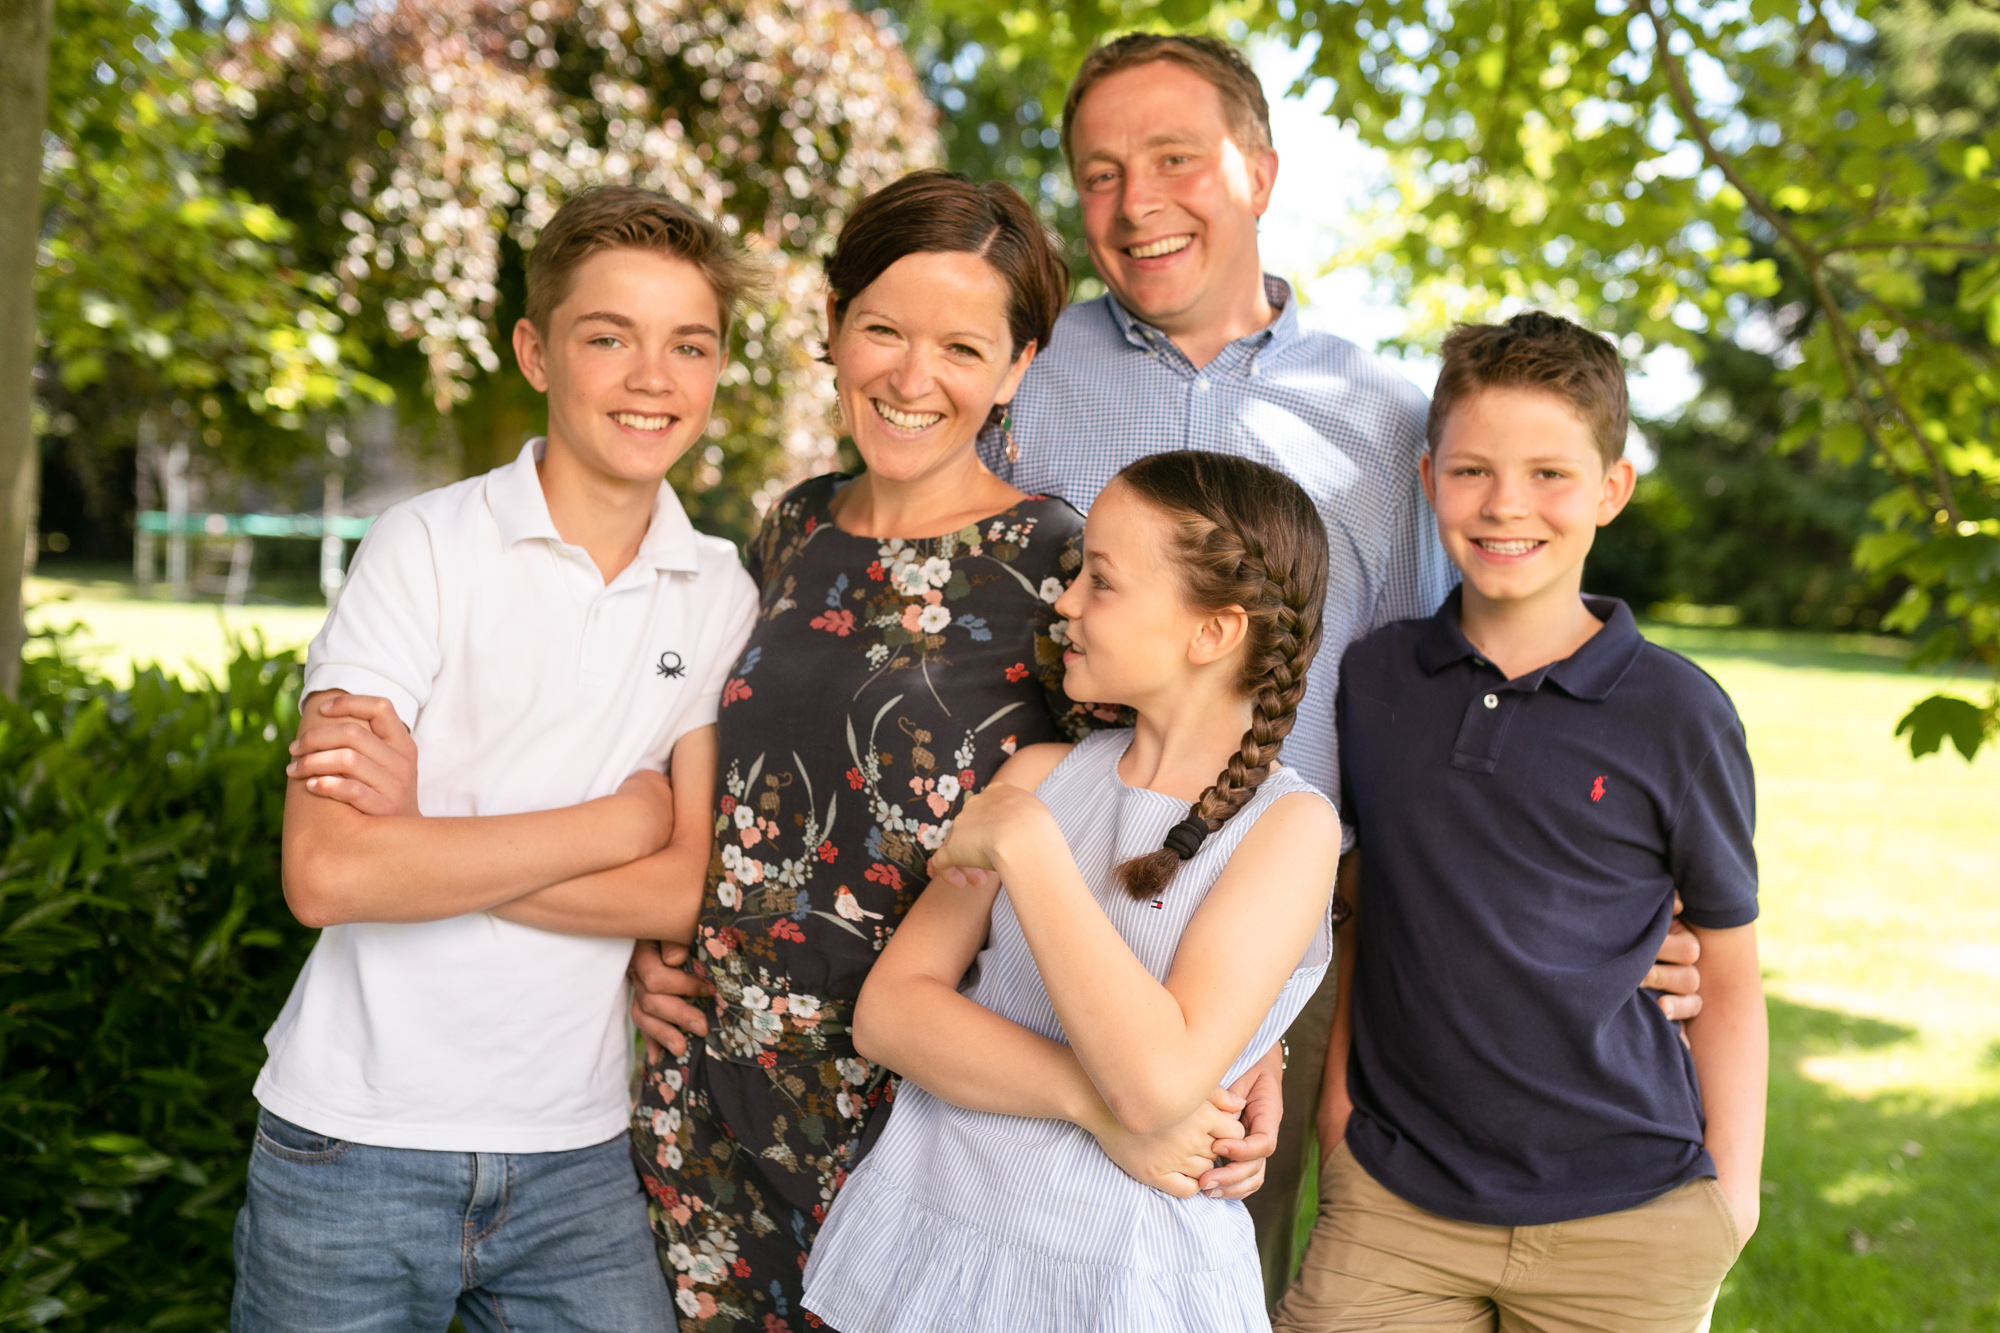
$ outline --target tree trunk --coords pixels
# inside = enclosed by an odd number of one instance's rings
[[[25,638],[22,596],[29,540],[37,510],[38,455],[31,421],[36,338],[34,282],[41,211],[42,140],[47,116],[49,56],[54,0],[0,0],[0,686],[10,698],[18,692],[21,653]]]

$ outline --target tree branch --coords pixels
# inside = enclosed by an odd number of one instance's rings
[[[1905,249],[1916,250],[1940,250],[1973,253],[2000,254],[2000,242],[1987,242],[1940,240],[1866,240],[1841,243],[1825,247],[1820,253],[1824,256],[1851,252]]]
[[[1770,226],[1801,262],[1825,318],[1850,399],[1871,441],[1886,460],[1895,461],[1879,420],[1870,403],[1857,362],[1854,338],[1846,319],[1825,278],[1825,255],[1802,235],[1769,199],[1745,177],[1733,159],[1720,152],[1700,114],[1683,66],[1670,49],[1671,28],[1649,0],[1632,0],[1628,11],[1646,17],[1655,37],[1656,58],[1668,82],[1670,94],[1687,128],[1707,159],[1737,191],[1750,209]],[[1954,524],[1959,518],[1949,474],[1897,394],[1887,394],[1929,467],[1932,482],[1939,492],[1939,503]]]

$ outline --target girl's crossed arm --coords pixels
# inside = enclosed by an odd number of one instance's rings
[[[1241,1098],[1210,1083],[1179,1119],[1150,1134],[1136,1134],[1114,1116],[1072,1049],[1011,1022],[958,992],[959,983],[984,943],[998,878],[976,875],[963,886],[934,879],[907,914],[870,973],[856,1005],[853,1034],[858,1051],[954,1104],[972,1110],[1067,1121],[1090,1132],[1119,1167],[1141,1182],[1180,1198],[1196,1193],[1198,1179],[1212,1167],[1215,1141],[1242,1138]],[[1038,783],[1071,747],[1051,744],[1027,747],[1002,768],[990,790]]]
[[[962,893],[950,870],[992,871],[1002,880],[1061,1023],[1084,1070],[1122,1126],[1143,1135],[1177,1124],[1198,1107],[1257,1031],[1325,916],[1338,862],[1339,824],[1331,805],[1315,794],[1291,793],[1275,801],[1241,842],[1183,933],[1170,974],[1162,985],[1141,965],[1091,895],[1052,815],[1028,790],[997,784],[968,803],[934,862],[935,884]],[[960,874],[969,887],[987,877]]]

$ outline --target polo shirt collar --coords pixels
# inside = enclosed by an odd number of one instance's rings
[[[487,479],[487,497],[505,547],[530,538],[563,541],[552,520],[536,466],[547,444],[543,436],[528,440],[514,462],[493,471]],[[663,480],[658,488],[648,529],[635,560],[657,570],[697,571],[700,565],[695,531],[672,487]]]
[[[1607,698],[1632,665],[1644,643],[1629,607],[1619,599],[1584,595],[1584,604],[1602,623],[1602,628],[1573,654],[1508,683],[1511,687],[1526,691],[1537,690],[1545,679],[1576,699],[1597,702]],[[1427,675],[1433,675],[1464,659],[1484,660],[1459,627],[1462,588],[1454,588],[1415,645],[1418,664]]]
[[[1282,279],[1266,273],[1262,277],[1266,299],[1279,313],[1270,324],[1229,344],[1229,349],[1244,348],[1253,356],[1271,348],[1289,345],[1300,337],[1299,313],[1290,285]],[[1155,327],[1140,320],[1127,311],[1114,295],[1108,295],[1108,304],[1114,323],[1127,342],[1141,350],[1152,351],[1162,342],[1171,344],[1170,337]]]

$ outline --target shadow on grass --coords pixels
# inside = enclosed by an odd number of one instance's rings
[[[1716,1333],[1799,1333],[1838,1330],[1842,1333],[2000,1333],[2000,1098],[1945,1106],[1903,1093],[1864,1098],[1848,1095],[1805,1074],[1812,1057],[1888,1048],[1916,1035],[1898,1025],[1774,999],[1770,1002],[1772,1054],[1764,1204],[1760,1227],[1724,1288],[1714,1322]]]
[[[1906,641],[1885,636],[1749,629],[1692,627],[1647,621],[1640,625],[1646,639],[1679,653],[1696,658],[1745,660],[1781,667],[1805,667],[1853,673],[1893,674],[1905,671],[1913,647]],[[1955,675],[1949,667],[1909,672],[1916,677]]]

